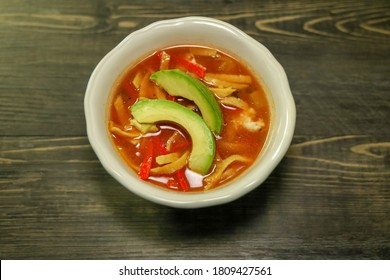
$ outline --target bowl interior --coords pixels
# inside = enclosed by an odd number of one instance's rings
[[[284,70],[267,49],[255,40],[233,26],[214,19],[198,17],[184,18],[157,22],[133,33],[127,37],[100,61],[92,74],[87,87],[85,99],[85,110],[88,136],[91,144],[102,164],[108,172],[124,186],[139,196],[157,203],[180,208],[193,208],[202,207],[229,202],[245,194],[260,185],[269,175],[283,157],[291,141],[295,123],[295,107]],[[208,46],[222,50],[238,58],[248,66],[258,78],[262,80],[264,88],[268,88],[267,95],[271,108],[271,124],[267,140],[257,160],[244,174],[222,187],[200,193],[180,193],[160,188],[138,179],[137,175],[127,167],[116,151],[112,144],[106,127],[107,113],[107,104],[113,84],[125,69],[157,50],[169,46],[187,44]]]

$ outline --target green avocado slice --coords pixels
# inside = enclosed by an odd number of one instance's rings
[[[202,82],[178,69],[174,69],[172,70],[161,70],[156,72],[151,75],[150,79],[165,90],[172,96],[180,96],[190,100],[196,104],[200,111],[204,120],[211,130],[217,134],[220,134],[223,124],[223,118],[221,110],[213,94]]]
[[[202,118],[197,114],[184,106],[172,101],[167,100],[145,99],[135,103],[130,109],[134,119],[140,123],[172,122],[178,124],[186,130],[191,138],[192,142],[192,149],[190,154],[188,163],[189,169],[202,175],[207,174],[213,162],[215,154],[215,141],[212,133]]]

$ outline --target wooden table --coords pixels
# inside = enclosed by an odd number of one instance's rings
[[[2,0],[0,4],[0,259],[390,259],[390,3],[386,1],[212,1],[178,1],[50,0],[24,1]],[[85,89],[91,72],[102,57],[128,34],[157,20],[180,17],[191,15],[203,15],[223,20],[238,27],[268,47],[286,70],[297,107],[297,124],[293,142],[285,158],[262,186],[241,199],[227,205],[195,210],[173,209],[148,202],[132,194],[118,183],[102,168],[87,139],[83,107]]]

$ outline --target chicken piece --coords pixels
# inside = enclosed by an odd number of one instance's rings
[[[261,130],[265,125],[264,120],[260,118],[256,120],[255,118],[256,116],[255,111],[253,108],[249,108],[251,109],[245,110],[240,114],[238,119],[235,120],[235,125],[239,125],[251,132],[256,132]]]

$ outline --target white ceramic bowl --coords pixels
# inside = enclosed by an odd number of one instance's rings
[[[205,207],[230,202],[246,194],[263,183],[284,156],[291,142],[295,126],[295,105],[284,70],[269,51],[261,44],[232,25],[215,19],[202,17],[187,17],[156,22],[129,35],[100,61],[91,75],[86,91],[84,103],[88,137],[94,150],[105,169],[118,181],[129,190],[141,197],[160,204],[180,208],[194,208]],[[107,128],[107,103],[113,83],[125,69],[156,50],[169,46],[183,44],[196,44],[209,46],[226,51],[238,57],[250,67],[255,74],[262,78],[269,90],[268,98],[271,106],[271,124],[268,138],[258,158],[250,169],[233,181],[219,188],[205,192],[193,193],[182,193],[163,189],[142,181],[122,160],[113,146]]]

